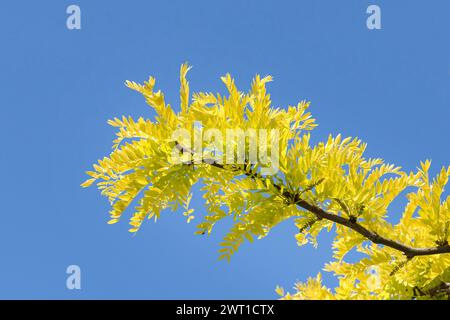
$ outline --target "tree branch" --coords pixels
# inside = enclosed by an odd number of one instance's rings
[[[317,217],[328,220],[347,227],[357,232],[374,243],[384,245],[402,252],[410,259],[416,256],[433,255],[435,254],[450,253],[450,246],[446,245],[428,248],[416,248],[407,246],[399,242],[384,237],[373,231],[369,230],[357,222],[351,219],[327,212],[318,206],[312,205],[304,200],[300,199],[296,203],[298,206],[316,215]]]
[[[413,298],[415,298],[425,296],[429,296],[433,298],[446,297],[449,301],[450,299],[450,283],[442,282],[439,283],[439,284],[427,290],[423,290],[417,287],[414,287],[413,290],[414,294]]]
[[[348,218],[327,212],[318,206],[309,203],[303,199],[298,195],[285,190],[280,186],[276,184],[273,184],[275,187],[285,199],[294,200],[294,204],[312,213],[319,219],[325,219],[333,222],[337,224],[345,226],[355,231],[374,243],[384,245],[402,252],[409,259],[410,259],[416,256],[421,256],[450,253],[450,245],[446,244],[435,247],[425,248],[417,248],[408,246],[394,240],[382,236],[375,232],[368,229],[356,221],[356,219]],[[226,170],[229,168],[213,159],[205,159],[201,158],[201,163],[205,163],[217,168]],[[262,177],[257,173],[251,171],[242,170],[242,173],[253,179],[260,179],[264,181]],[[180,145],[178,142],[175,142],[177,149],[183,153],[190,153],[193,157],[195,154],[193,151]],[[231,167],[235,171],[241,171],[241,169],[235,166]],[[183,164],[193,164],[193,162],[191,161]]]

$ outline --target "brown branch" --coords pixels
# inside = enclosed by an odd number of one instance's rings
[[[432,297],[446,296],[448,300],[449,299],[450,301],[450,283],[442,282],[440,284],[428,290],[429,295]]]
[[[450,299],[450,283],[442,282],[439,283],[439,284],[427,290],[423,290],[417,287],[413,287],[413,294],[414,292],[413,298],[416,298],[424,296],[429,296],[433,298],[442,298],[446,297],[449,301]]]
[[[359,223],[353,217],[347,218],[328,212],[317,206],[309,203],[303,199],[301,199],[299,195],[282,189],[282,187],[276,184],[273,185],[285,199],[292,200],[294,204],[314,214],[319,219],[325,219],[333,222],[337,224],[345,226],[355,231],[374,243],[384,245],[402,252],[409,260],[416,256],[421,256],[450,253],[450,245],[446,244],[435,247],[425,248],[417,248],[408,246],[394,240],[382,236],[375,232],[368,229]],[[208,164],[217,168],[227,170],[226,166],[212,159],[202,159],[202,163]],[[251,171],[243,170],[243,174],[254,179],[263,179],[259,174]],[[182,146],[177,142],[175,142],[178,150],[183,153],[190,153],[193,157],[195,154],[193,151]],[[230,167],[235,171],[240,171],[237,166]],[[191,162],[184,164],[193,164],[192,160]]]
[[[357,232],[374,243],[384,245],[402,252],[410,259],[416,256],[433,255],[435,254],[450,253],[450,246],[448,245],[426,248],[416,248],[407,246],[399,242],[384,237],[373,231],[369,230],[357,222],[351,219],[327,212],[318,206],[312,205],[304,200],[300,199],[295,203],[300,207],[309,211],[319,217],[347,227]]]

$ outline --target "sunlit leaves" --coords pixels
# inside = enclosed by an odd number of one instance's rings
[[[302,200],[321,209],[359,224],[377,234],[415,248],[442,246],[448,244],[450,235],[450,197],[444,195],[450,174],[450,168],[443,168],[434,179],[429,177],[430,161],[423,162],[416,172],[407,172],[378,158],[368,158],[364,156],[367,145],[357,138],[330,135],[327,140],[312,145],[310,131],[317,126],[308,109],[310,102],[302,101],[286,108],[273,107],[266,86],[273,78],[256,75],[248,92],[240,91],[230,73],[220,78],[225,86],[224,94],[206,92],[190,93],[187,74],[191,67],[184,63],[180,69],[180,105],[178,113],[167,103],[161,90],[155,91],[156,81],[152,76],[142,84],[126,80],[126,86],[140,93],[155,113],[154,119],[118,117],[107,122],[117,130],[110,155],[98,161],[88,173],[89,179],[80,186],[87,187],[95,183],[111,204],[109,225],[118,223],[124,215],[129,215],[130,232],[137,233],[147,219],[157,220],[166,210],[181,211],[187,222],[196,222],[197,235],[210,235],[216,224],[227,219],[234,223],[220,245],[219,259],[230,260],[244,242],[252,242],[268,235],[273,227],[286,220],[293,220],[298,229],[295,237],[300,247],[308,243],[318,246],[318,235],[322,232],[336,232],[332,245],[334,260],[324,268],[339,278],[339,285],[333,290],[323,287],[321,274],[295,286],[292,295],[277,287],[277,293],[288,299],[335,299],[412,298],[417,288],[426,290],[440,281],[450,281],[450,254],[444,254],[411,258],[394,249],[373,243],[353,230],[318,217],[298,207],[298,201]],[[263,174],[261,161],[213,166],[200,155],[211,154],[210,141],[201,140],[199,145],[191,144],[197,135],[202,135],[209,128],[224,136],[229,129],[254,130],[279,130],[279,171],[272,175]],[[190,161],[191,153],[183,151],[184,161],[173,162],[171,158],[179,141],[174,138],[174,132],[181,128],[191,135],[183,142],[188,150],[195,150],[197,161]],[[408,202],[403,212],[390,212],[391,205],[405,191]],[[197,213],[195,220],[191,200],[202,195],[206,213]],[[353,263],[344,261],[350,251],[358,251],[364,257]],[[195,183],[201,183],[201,194],[194,194],[192,188]],[[385,219],[389,215],[399,218],[397,224],[392,224]],[[223,148],[234,146],[235,141],[223,141]],[[259,142],[265,146],[272,144],[267,140]]]

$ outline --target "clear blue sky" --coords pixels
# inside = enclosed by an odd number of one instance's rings
[[[222,225],[211,238],[193,236],[195,225],[188,225],[180,214],[166,213],[156,225],[150,221],[136,237],[130,236],[126,222],[111,226],[107,225],[109,204],[94,188],[83,189],[79,187],[92,163],[110,152],[115,130],[105,123],[109,118],[124,115],[152,117],[152,113],[139,95],[124,87],[124,80],[144,81],[152,73],[172,106],[178,104],[178,70],[182,62],[189,61],[194,67],[189,76],[192,90],[223,91],[219,76],[231,72],[240,88],[247,90],[254,73],[271,74],[276,79],[269,87],[275,106],[285,106],[304,99],[312,101],[312,111],[320,126],[314,133],[314,140],[324,139],[329,133],[358,136],[368,143],[368,155],[382,157],[409,170],[428,157],[433,158],[433,173],[449,163],[450,77],[450,1],[363,1],[127,1],[2,1],[0,5],[0,64],[1,144],[0,298],[276,298],[275,285],[290,289],[296,281],[315,274],[330,258],[330,235],[325,235],[318,249],[296,247],[293,222],[286,222],[275,228],[269,237],[250,245],[245,244],[229,263],[217,260],[218,243],[230,225]],[[382,30],[369,31],[366,27],[366,7],[377,3],[382,9]],[[78,264],[82,271],[82,291],[66,290],[66,266]],[[66,29],[66,7],[71,4],[80,5],[82,13],[82,30]],[[200,212],[203,202],[194,198],[194,207]],[[334,280],[325,273],[325,282],[333,286]]]

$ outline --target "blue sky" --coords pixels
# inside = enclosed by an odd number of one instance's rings
[[[129,235],[126,221],[113,226],[107,225],[108,202],[93,188],[83,190],[79,187],[92,163],[110,152],[115,130],[105,123],[109,118],[124,115],[151,117],[152,113],[139,95],[124,87],[124,80],[144,81],[151,73],[172,105],[178,105],[178,72],[180,64],[188,60],[194,67],[189,75],[192,91],[224,92],[219,77],[230,71],[239,87],[246,91],[254,74],[272,74],[276,80],[268,86],[275,106],[285,106],[306,99],[312,101],[311,110],[320,125],[313,134],[316,142],[331,133],[358,136],[368,143],[367,156],[378,156],[412,171],[423,159],[432,158],[434,173],[449,163],[450,75],[450,1],[349,1],[113,1],[48,1],[2,1],[0,5],[0,101],[2,146],[0,156],[2,170],[0,240],[0,298],[110,299],[229,298],[276,298],[275,285],[290,289],[295,282],[316,274],[330,258],[330,235],[324,235],[318,249],[295,246],[293,222],[286,222],[276,227],[269,237],[255,243],[244,245],[229,263],[217,260],[218,244],[230,224],[224,223],[211,238],[193,236],[195,225],[187,225],[181,214],[167,212],[157,224],[149,221],[137,236]],[[72,264],[80,265],[82,273],[82,290],[66,290],[66,267]],[[379,4],[382,14],[382,30],[366,29],[366,8],[371,4]],[[79,5],[82,13],[82,30],[66,29],[66,7],[71,4]],[[202,210],[202,200],[194,199],[194,208]],[[325,284],[334,285],[335,281],[325,273]]]

